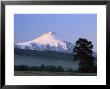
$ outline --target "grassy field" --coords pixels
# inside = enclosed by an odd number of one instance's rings
[[[67,72],[56,72],[42,71],[15,71],[14,74],[16,76],[97,76],[97,73],[81,73]]]

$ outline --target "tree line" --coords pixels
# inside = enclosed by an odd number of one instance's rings
[[[60,66],[48,65],[41,64],[40,66],[34,66],[20,65],[16,65],[14,66],[14,70],[21,71],[45,71],[58,72],[64,72],[64,71],[63,67],[59,65]]]
[[[54,51],[47,50],[43,51],[32,50],[28,49],[24,49],[14,48],[14,53],[18,55],[29,56],[33,56],[43,58],[50,58],[63,59],[72,59],[73,58],[72,53],[65,53]]]

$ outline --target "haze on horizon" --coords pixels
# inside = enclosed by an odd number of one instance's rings
[[[32,40],[36,38],[45,33],[50,32],[55,32],[59,38],[65,41],[67,41],[73,43],[80,38],[85,38],[93,43],[94,47],[93,51],[97,52],[97,15],[95,14],[15,14],[14,17],[14,43],[17,43]]]

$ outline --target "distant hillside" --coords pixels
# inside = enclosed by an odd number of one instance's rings
[[[50,50],[44,51],[40,51],[27,49],[23,49],[15,48],[14,51],[14,53],[18,55],[29,56],[34,56],[44,58],[55,58],[68,59],[73,59],[72,53],[65,53],[53,51],[48,51]]]

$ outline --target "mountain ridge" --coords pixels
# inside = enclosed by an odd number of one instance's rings
[[[69,42],[65,41],[62,41],[62,40],[58,38],[57,34],[54,32],[46,32],[48,33],[43,33],[45,34],[41,35],[38,37],[30,41],[19,43],[15,44],[15,46],[19,48],[23,49],[27,48],[25,49],[29,48],[27,49],[42,51],[47,50],[56,51],[70,53],[72,52],[72,49],[70,48],[73,48],[73,44]]]

